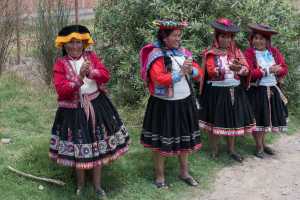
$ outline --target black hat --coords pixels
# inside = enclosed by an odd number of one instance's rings
[[[77,39],[83,41],[85,41],[85,48],[94,43],[93,39],[91,37],[90,32],[87,27],[80,25],[70,25],[61,29],[58,34],[55,41],[55,46],[58,48],[62,47],[65,44],[69,42],[73,39]]]
[[[239,27],[234,24],[233,23],[230,19],[224,18],[220,18],[215,21],[211,23],[211,26],[215,29],[220,32],[229,33],[236,33],[240,31]]]
[[[249,29],[253,32],[262,34],[263,35],[270,36],[276,34],[278,34],[278,32],[273,29],[269,25],[261,24],[248,24]]]

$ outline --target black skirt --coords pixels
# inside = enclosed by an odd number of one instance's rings
[[[216,135],[231,136],[236,136],[243,135],[246,133],[252,133],[255,126],[255,121],[254,116],[249,103],[244,89],[242,86],[232,87],[217,87],[210,84],[206,84],[205,89],[205,93],[201,96],[199,100],[201,103],[201,108],[199,112],[199,126],[204,130],[209,133]]]
[[[72,108],[58,108],[52,130],[49,155],[51,159],[60,164],[66,166],[75,167],[81,169],[90,169],[100,165],[108,163],[111,161],[116,159],[128,151],[129,136],[127,130],[123,124],[116,110],[107,96],[100,93],[98,97],[91,101],[95,114],[95,126],[93,126],[91,118],[87,119],[84,109],[79,106],[76,109]]]
[[[145,115],[143,124],[143,128],[141,136],[141,142],[146,148],[150,148],[155,151],[160,153],[160,155],[165,156],[174,156],[179,155],[183,153],[190,153],[201,148],[201,138],[197,120],[197,113],[192,100],[191,96],[181,100],[165,100],[157,98],[158,97],[151,96],[148,101],[148,103]]]
[[[281,96],[279,92],[280,89],[274,86],[269,87],[265,86],[252,86],[247,92],[248,97],[254,113],[256,121],[256,128],[253,132],[282,132],[287,131],[287,122],[288,112],[287,107],[283,101]]]

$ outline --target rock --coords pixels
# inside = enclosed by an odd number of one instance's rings
[[[39,185],[38,189],[40,190],[44,190],[44,186],[43,185]]]
[[[11,139],[9,138],[2,138],[1,141],[2,144],[10,144],[11,143]]]

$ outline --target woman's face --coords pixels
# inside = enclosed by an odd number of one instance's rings
[[[218,36],[217,41],[218,39],[219,46],[220,48],[224,48],[225,49],[229,47],[231,40],[232,42],[233,36],[231,33],[220,33]]]
[[[259,34],[256,33],[253,37],[252,43],[255,49],[260,50],[265,50],[267,47],[267,40],[263,35]]]
[[[169,49],[175,48],[176,49],[180,47],[182,33],[181,30],[175,30],[171,32],[169,36],[163,39],[164,42],[166,47]]]
[[[83,47],[83,41],[76,39],[72,39],[72,40],[64,45],[64,47],[68,55],[75,58],[78,57],[80,57],[82,53],[84,48]]]

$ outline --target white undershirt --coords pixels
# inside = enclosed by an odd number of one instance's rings
[[[191,94],[189,86],[187,81],[185,77],[182,77],[180,81],[177,82],[173,85],[174,93],[173,97],[171,97],[155,96],[161,99],[168,100],[178,100],[183,99],[187,97]],[[172,58],[171,56],[172,64],[172,72],[180,72],[180,68],[179,64],[182,65],[185,60],[185,57],[183,56],[173,56]]]
[[[96,92],[98,89],[96,81],[85,77],[83,80],[84,84],[80,87],[80,94],[90,94]],[[83,63],[84,63],[84,59],[82,56],[80,59],[76,60],[70,60],[70,62],[74,70],[76,71],[77,75],[79,75],[80,69]]]

